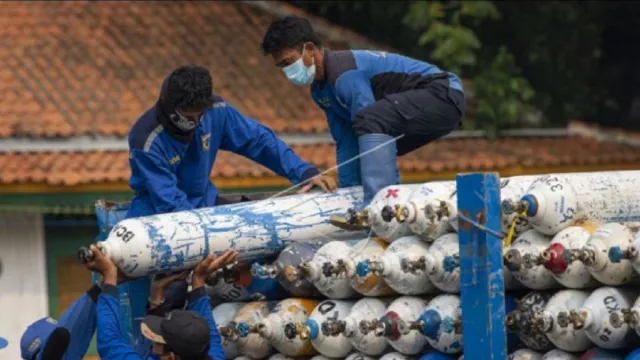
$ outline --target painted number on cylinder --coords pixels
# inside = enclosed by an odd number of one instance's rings
[[[609,314],[611,314],[611,313],[619,310],[619,305],[615,297],[611,296],[608,296],[603,299],[603,302]],[[612,333],[612,331],[607,327],[605,327],[602,332],[604,333],[599,336],[599,339],[605,342],[609,341],[609,337]]]
[[[319,305],[318,310],[322,315],[326,315],[328,313],[336,307],[336,304],[332,301],[326,301]],[[333,321],[338,320],[339,314],[338,310],[337,312],[336,310],[332,316],[327,316],[326,318]]]
[[[130,231],[128,231],[126,227],[121,225],[116,225],[113,230],[116,236],[122,240],[123,242],[127,243],[132,239],[134,238],[134,233]]]

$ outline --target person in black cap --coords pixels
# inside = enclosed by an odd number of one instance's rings
[[[224,360],[225,356],[215,322],[212,316],[210,301],[204,286],[206,278],[215,271],[235,261],[237,257],[235,250],[228,250],[219,257],[211,254],[196,265],[193,271],[191,284],[192,288],[187,297],[187,310],[174,310],[165,317],[150,315],[146,316],[141,325],[142,334],[153,343],[152,353],[158,356],[160,360]],[[119,271],[115,264],[92,244],[93,260],[86,264],[87,268],[101,274],[103,278],[102,294],[98,297],[97,308],[97,341],[99,356],[104,360],[132,360],[143,359],[127,341],[122,333],[118,322],[119,304],[117,287],[119,275]]]

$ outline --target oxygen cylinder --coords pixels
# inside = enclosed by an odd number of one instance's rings
[[[541,360],[576,360],[580,359],[576,355],[560,350],[555,349],[557,350],[552,350],[546,353],[542,356]]]
[[[516,333],[509,331],[508,330],[507,334],[507,351],[510,352],[514,351],[522,347],[519,339]],[[505,293],[505,314],[508,314],[517,309],[519,300],[513,296],[507,295]]]
[[[520,349],[508,355],[508,360],[541,360],[543,356],[539,353],[533,350],[529,349]]]
[[[445,294],[434,297],[428,304],[425,310],[417,318],[411,319],[400,319],[398,322],[398,330],[403,336],[409,334],[412,330],[416,330],[426,337],[427,341],[432,348],[441,352],[449,354],[458,354],[462,352],[462,325],[460,299],[457,295],[449,295]]]
[[[249,264],[243,261],[221,272],[217,272],[215,276],[207,279],[206,289],[211,298],[213,304],[225,302],[255,301],[264,300],[278,300],[286,298],[288,295],[284,288],[274,279],[262,279],[252,276]]]
[[[571,259],[571,254],[583,248],[586,244],[589,238],[595,229],[594,226],[584,225],[578,226],[570,226],[557,233],[553,238],[548,248],[543,251],[535,261],[542,264],[560,284],[566,287],[576,289],[590,288],[595,286],[599,283],[592,276],[582,262],[566,260]]]
[[[411,358],[397,352],[390,352],[392,353],[388,353],[379,358],[379,360],[408,360]]]
[[[288,325],[294,331],[287,332],[286,336],[291,338],[297,336],[304,340],[310,339],[313,347],[321,354],[328,357],[343,358],[352,351],[353,346],[348,338],[341,334],[334,336],[325,336],[321,330],[321,324],[326,321],[345,318],[350,312],[353,305],[352,301],[332,300],[325,300],[318,305],[312,312],[307,321]]]
[[[558,313],[557,319],[559,326],[564,327],[571,325],[574,329],[579,330],[584,329],[585,334],[596,346],[606,349],[615,349],[626,347],[638,338],[635,333],[628,328],[628,326],[614,327],[610,321],[610,313],[621,309],[630,307],[638,292],[634,291],[609,287],[602,287],[593,291],[581,307]]]
[[[436,289],[429,279],[424,273],[429,246],[417,236],[406,236],[396,240],[388,246],[382,255],[378,257],[375,256],[359,261],[356,266],[356,275],[359,277],[365,277],[372,273],[377,276],[381,276],[388,286],[398,293],[406,295],[417,295],[434,292]]]
[[[610,261],[614,263],[619,263],[623,260],[629,260],[634,269],[636,273],[640,273],[640,258],[638,255],[638,249],[640,249],[640,232],[636,232],[632,244],[628,246],[613,246],[609,249],[608,256]]]
[[[445,182],[430,182],[422,184],[412,192],[407,202],[393,209],[387,208],[385,219],[389,219],[391,223],[395,223],[409,229],[412,233],[417,235],[427,242],[431,242],[449,232],[454,231],[450,223],[451,219],[456,219],[457,215],[457,206],[451,207],[446,206],[447,202],[456,189],[456,185],[455,181],[447,181]],[[437,211],[429,211],[433,208],[430,205],[440,206]]]
[[[355,352],[357,353],[353,353],[346,357],[345,360],[374,360],[375,358],[370,357],[360,353]]]
[[[159,273],[168,273],[193,267],[209,253],[221,254],[228,249],[238,249],[240,260],[252,261],[276,255],[289,243],[325,238],[332,239],[353,238],[354,234],[333,226],[328,222],[331,215],[340,215],[362,202],[362,187],[340,189],[334,193],[312,193],[274,198],[258,201],[128,219],[119,222],[111,231],[107,239],[98,243],[102,251],[129,277],[138,277]]]
[[[436,224],[437,221],[448,221],[451,227],[457,232],[458,230],[458,223],[457,216],[450,215],[457,215],[457,192],[455,188],[450,198],[446,201],[431,201],[425,208],[425,213],[428,214],[427,221],[433,224],[430,226],[441,227]],[[538,176],[518,176],[501,179],[501,199],[515,201],[519,200],[525,193],[529,187]],[[502,231],[506,234],[510,230],[512,223],[516,221],[515,229],[515,233],[519,234],[531,228],[526,218],[519,217],[517,214],[502,214]]]
[[[582,329],[575,329],[572,327],[563,327],[558,324],[558,314],[582,307],[589,295],[587,292],[578,290],[561,290],[551,297],[543,310],[534,312],[531,319],[531,326],[537,330],[545,333],[548,339],[559,349],[572,352],[578,352],[585,351],[594,345]]]
[[[275,354],[269,357],[268,360],[296,360],[294,359],[286,356],[286,355],[278,353],[279,354]]]
[[[374,319],[378,319],[384,315],[389,302],[384,299],[372,298],[363,298],[356,302],[351,309],[349,315],[344,318],[327,320],[321,324],[321,329],[324,336],[338,336],[342,335],[348,338],[351,342],[356,350],[367,355],[377,356],[383,353],[388,347],[387,341],[383,338],[375,336],[373,332],[366,334],[362,333],[359,328],[359,322]]]
[[[268,357],[273,351],[273,347],[269,344],[267,340],[257,334],[249,334],[249,336],[243,337],[241,336],[237,325],[241,323],[253,324],[259,321],[268,315],[278,302],[255,301],[246,304],[239,308],[234,317],[232,322],[224,326],[219,326],[219,332],[221,337],[228,341],[234,342],[238,350],[243,355],[255,359],[262,359]]]
[[[422,355],[419,359],[420,360],[454,360],[458,359],[458,357],[453,355],[445,354],[439,352],[434,350],[430,350],[430,351]],[[459,358],[462,359],[462,357]]]
[[[245,356],[240,356],[238,357],[237,357],[233,360],[253,360],[252,358]]]
[[[280,253],[275,261],[267,265],[263,265],[259,263],[253,263],[251,270],[254,277],[261,279],[273,279],[279,282],[282,286],[291,296],[297,297],[316,298],[322,295],[314,286],[308,277],[299,277],[295,278],[290,281],[285,275],[285,269],[290,267],[297,268],[302,264],[311,261],[316,252],[327,242],[323,241],[310,241],[308,242],[294,242],[287,245]]]
[[[363,277],[356,276],[356,269],[357,265],[360,261],[370,257],[376,257],[383,254],[388,245],[384,240],[377,238],[368,238],[360,241],[354,245],[349,253],[334,254],[333,261],[328,261],[322,264],[322,271],[324,276],[328,278],[333,277],[344,278],[348,278],[350,286],[359,293],[365,296],[384,296],[394,294],[393,290],[386,284],[383,278],[373,273],[367,274]]]
[[[365,334],[372,332],[377,336],[384,337],[395,350],[404,354],[411,355],[417,355],[422,351],[427,342],[425,337],[420,332],[411,332],[403,336],[400,331],[399,326],[402,321],[408,321],[418,318],[428,305],[428,300],[409,296],[402,296],[393,301],[387,309],[385,315],[378,319],[374,319],[370,321],[361,321],[360,326],[361,332]]]
[[[545,292],[539,292],[535,291],[527,294],[517,302],[517,308],[506,314],[506,325],[509,332],[515,333],[525,346],[534,350],[544,352],[552,349],[553,345],[543,332],[539,331],[538,328],[532,326],[531,321],[533,314],[543,311],[552,295]]]
[[[284,273],[287,280],[294,283],[300,279],[307,279],[312,282],[318,291],[326,297],[334,299],[345,299],[355,296],[356,292],[350,285],[349,279],[345,277],[325,276],[323,272],[323,267],[325,263],[332,264],[349,257],[353,246],[358,242],[354,241],[332,241],[323,245],[313,256],[312,261],[302,262],[298,266],[290,265],[285,268]]]
[[[317,355],[313,357],[309,360],[340,360],[337,358],[331,358],[320,355]]]
[[[304,340],[297,337],[285,336],[286,333],[295,332],[295,323],[304,322],[308,319],[308,316],[319,303],[313,300],[294,298],[279,301],[266,318],[260,318],[258,314],[259,320],[252,323],[242,322],[237,323],[238,336],[242,337],[246,337],[252,334],[257,334],[267,340],[276,350],[285,355],[292,356],[303,356],[316,354],[308,339]]]
[[[635,235],[640,227],[640,223],[609,223],[600,227],[591,235],[586,244],[578,253],[572,252],[572,260],[576,259],[582,262],[595,279],[604,284],[614,286],[620,285],[631,282],[638,283],[639,276],[634,270],[632,264],[628,261],[621,261],[613,257],[614,261],[610,261],[608,254],[611,248],[625,248],[632,244]]]
[[[630,360],[634,359],[637,360],[636,358],[632,358],[626,357],[626,358],[621,354],[617,352],[602,349],[598,348],[594,348],[582,354],[579,360],[622,360],[623,358],[626,360]]]
[[[542,252],[549,246],[550,240],[547,236],[541,234],[534,230],[528,230],[519,236],[511,245],[511,246],[504,256],[504,263],[509,270],[518,281],[529,288],[537,290],[544,290],[558,287],[559,285],[555,279],[549,271],[535,261],[536,256]]]
[[[640,195],[637,190],[640,183],[640,171],[618,171],[614,172],[601,172],[570,174],[553,174],[543,176],[535,180],[522,198],[516,202],[505,200],[502,204],[503,212],[509,214],[515,212],[524,212],[534,229],[546,235],[552,236],[561,230],[576,223],[587,219],[591,221],[605,222],[633,221],[640,218]]]
[[[228,327],[238,311],[245,303],[237,303],[223,303],[213,308],[212,315],[219,331],[220,327]],[[226,359],[233,359],[240,355],[234,341],[229,341],[226,337],[222,337],[222,343],[223,349]],[[236,327],[232,323],[230,327]]]
[[[618,310],[610,312],[610,316],[609,320],[611,324],[614,328],[619,328],[624,326],[628,326],[631,329],[635,330],[638,335],[640,335],[640,298],[637,298],[635,302],[631,308],[622,308]]]

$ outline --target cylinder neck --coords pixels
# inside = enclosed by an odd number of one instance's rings
[[[521,199],[522,203],[527,205],[527,210],[526,215],[529,217],[533,217],[537,214],[538,210],[538,202],[535,196],[534,196],[530,194],[525,194]]]

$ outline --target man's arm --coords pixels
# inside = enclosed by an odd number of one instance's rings
[[[118,298],[118,291],[116,286],[112,284],[105,284],[101,295],[99,296],[97,306],[97,346],[100,357],[104,360],[143,360],[126,341],[120,331],[118,320],[119,303]]]
[[[224,134],[222,140],[221,149],[233,152],[244,156],[261,164],[295,184],[305,181],[319,174],[317,169],[297,156],[290,147],[277,137],[273,131],[254,120],[246,117],[241,114],[234,108],[227,104],[228,116],[225,122]]]
[[[351,120],[353,120],[358,111],[365,107],[375,103],[375,97],[372,90],[370,81],[361,70],[354,69],[356,70],[350,70],[340,75],[335,82],[335,86],[336,96],[348,107],[351,116]]]
[[[193,205],[189,202],[185,193],[177,188],[177,177],[167,159],[151,150],[147,151],[139,149],[132,149],[130,155],[130,160],[133,171],[134,166],[138,171],[135,173],[142,178],[149,192],[152,203],[157,213],[167,213],[194,209]]]
[[[211,299],[207,294],[204,285],[191,291],[188,295],[188,303],[187,310],[192,310],[197,312],[206,319],[209,325],[210,333],[210,348],[208,353],[211,358],[215,360],[224,360],[225,358],[220,336],[218,332],[216,323],[212,316]]]
[[[326,116],[329,124],[329,128],[333,138],[336,143],[336,163],[338,166],[338,178],[340,187],[356,186],[361,185],[360,171],[359,150],[358,140],[349,120],[339,120],[332,112],[327,111]]]
[[[83,358],[90,344],[96,329],[96,302],[102,290],[97,285],[93,285],[88,291],[70,305],[70,306],[63,314],[58,323],[69,331],[70,335],[70,342],[64,357],[67,360],[73,360]]]

